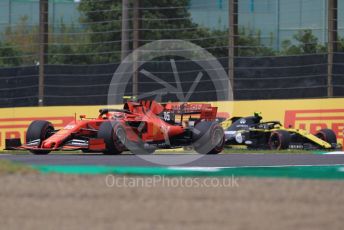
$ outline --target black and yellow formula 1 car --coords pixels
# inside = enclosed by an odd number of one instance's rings
[[[272,149],[276,150],[287,149],[302,149],[306,150],[319,149],[341,149],[341,145],[337,143],[337,138],[332,129],[324,129],[320,130],[314,135],[304,130],[300,129],[286,128],[278,121],[261,122],[263,118],[256,112],[254,116],[244,117],[235,117],[225,120],[221,124],[225,131],[225,140],[226,146],[243,145],[250,149]]]

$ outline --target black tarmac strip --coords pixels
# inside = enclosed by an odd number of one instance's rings
[[[344,165],[344,155],[330,155],[308,154],[232,154],[204,155],[194,161],[195,155],[191,154],[183,154],[179,153],[167,154],[155,154],[143,157],[129,154],[121,155],[114,155],[110,156],[99,154],[78,154],[70,153],[66,154],[60,153],[55,153],[47,155],[19,154],[0,154],[0,160],[4,159],[20,163],[35,165],[94,165],[117,166],[162,166],[153,162],[158,162],[161,160],[165,165],[174,166],[174,165],[192,167],[233,167],[256,166],[282,166],[305,165]],[[182,165],[175,162],[180,162],[181,160],[188,163]]]

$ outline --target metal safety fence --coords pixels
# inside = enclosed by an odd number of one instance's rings
[[[7,0],[0,3],[0,52],[0,107],[30,106],[39,105],[63,105],[106,104],[109,85],[115,71],[125,57],[137,48],[154,41],[166,39],[175,39],[186,41],[201,47],[216,57],[232,83],[234,99],[238,100],[343,97],[344,39],[342,33],[343,10],[344,4],[338,0],[294,1],[283,0],[265,1],[249,1],[227,0],[201,1],[185,0],[179,1],[131,0],[52,0]],[[205,74],[189,99],[195,101],[214,100],[217,92],[212,80],[205,69],[188,59],[177,57],[165,57],[148,61],[139,69],[145,69],[167,83],[175,84],[174,74],[170,59],[175,59],[176,67],[180,76],[181,92],[170,92],[162,97],[162,100],[176,100],[175,94],[183,93],[190,88],[199,72]],[[159,88],[159,83],[153,82],[138,70],[132,72],[133,78],[125,86],[127,95],[145,94]]]

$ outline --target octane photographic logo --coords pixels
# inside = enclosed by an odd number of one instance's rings
[[[124,59],[113,75],[108,92],[108,105],[109,107],[123,103],[123,98],[125,95],[127,86],[131,83],[134,71],[138,71],[138,75],[143,75],[159,85],[159,88],[153,89],[149,92],[143,93],[138,92],[136,100],[152,99],[152,96],[159,103],[162,99],[162,95],[169,95],[174,94],[180,103],[184,103],[188,102],[199,84],[200,84],[205,73],[208,75],[215,89],[216,101],[229,101],[233,100],[232,88],[227,74],[217,58],[204,49],[192,43],[181,40],[159,40],[147,44],[135,50]],[[138,157],[156,164],[163,165],[180,165],[189,163],[198,159],[203,156],[202,154],[182,155],[159,157],[149,156],[150,151],[146,149],[142,149],[142,144],[144,141],[140,140],[140,146],[136,143],[125,144],[129,150],[136,149],[141,149],[140,153]],[[199,73],[195,72],[195,77],[189,89],[185,91],[182,87],[182,81],[181,76],[178,71],[178,66],[176,61],[170,57],[177,57],[192,61],[203,69]],[[158,58],[164,58],[169,57],[174,79],[171,81],[165,81],[158,76],[142,68],[145,63],[154,61]],[[167,146],[171,143],[167,133],[168,130],[164,130],[165,126],[162,125],[161,132],[164,133],[165,143]],[[227,112],[231,112],[233,108],[229,108]],[[138,76],[138,84],[140,84],[140,80]],[[201,137],[198,141],[202,141]]]

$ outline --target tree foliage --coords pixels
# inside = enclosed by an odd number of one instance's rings
[[[313,34],[311,30],[302,30],[295,34],[294,33],[293,40],[295,41],[288,40],[284,40],[282,43],[282,54],[286,55],[305,54],[322,53],[326,52],[326,47],[323,45],[319,44],[318,38]]]
[[[81,52],[94,53],[94,55],[90,55],[89,61],[95,63],[101,63],[116,62],[120,60],[121,41],[121,20],[122,10],[121,1],[104,1],[84,0],[80,2],[79,10],[82,14],[80,20],[84,27],[84,32],[86,32],[88,46],[78,47],[82,48]]]
[[[67,26],[62,20],[53,28],[49,28],[49,31],[51,31],[49,38],[48,55],[48,60],[47,58],[49,64],[86,64],[91,63],[91,55],[87,55],[88,51],[90,53],[89,36],[81,36],[85,31],[78,28],[72,24]]]
[[[38,59],[37,55],[39,50],[38,41],[38,26],[28,26],[28,16],[22,16],[15,27],[7,27],[3,35],[3,44],[6,44],[7,49],[0,51],[1,52],[6,55],[8,60],[11,60],[10,64],[11,62],[14,66],[17,62],[24,65],[30,65],[34,64]]]
[[[5,42],[1,42],[0,40],[0,67],[17,66],[21,64],[22,63],[21,52],[13,46],[13,44]]]
[[[48,64],[82,64],[115,63],[120,61],[121,51],[121,24],[122,10],[121,1],[108,1],[82,0],[78,8],[81,14],[80,23],[77,27],[72,24],[67,26],[62,20],[49,29]],[[228,57],[228,30],[208,29],[193,22],[188,7],[191,0],[145,0],[145,4],[140,11],[140,45],[160,39],[176,39],[187,40],[206,49],[216,57]],[[281,53],[274,50],[271,45],[262,45],[260,31],[251,30],[241,26],[235,44],[238,56],[265,56],[321,53],[326,52],[326,46],[319,44],[318,38],[309,30],[304,30],[294,34],[292,39],[283,41]],[[8,27],[3,34],[3,41],[0,45],[0,65],[31,65],[37,63],[39,50],[38,26],[28,25],[28,16],[20,19],[16,26]],[[338,51],[344,51],[344,38],[340,38],[338,44]],[[130,40],[129,44],[132,49],[132,20],[129,19],[130,31],[129,36]],[[133,17],[131,9],[129,18]],[[270,39],[273,40],[273,34]]]
[[[228,56],[228,30],[213,30],[200,26],[192,21],[188,10],[189,0],[145,0],[144,8],[140,12],[140,18],[142,19],[140,23],[140,46],[148,42],[163,39],[176,39],[187,40],[206,49],[216,57],[224,57]],[[90,23],[86,30],[90,32],[90,42],[97,44],[92,46],[92,50],[100,55],[93,55],[93,63],[120,61],[120,43],[111,41],[121,41],[121,23],[119,19],[121,18],[121,1],[101,1],[85,0],[80,3],[79,10],[83,12],[82,23]],[[238,53],[241,56],[255,56],[274,55],[274,50],[261,44],[260,39],[260,34],[241,29],[239,38],[236,45],[241,46]],[[101,54],[106,51],[112,53],[103,55]],[[100,10],[105,13],[94,13]],[[167,6],[174,6],[172,10]],[[104,31],[114,31],[105,33]],[[102,21],[107,23],[98,23]]]

